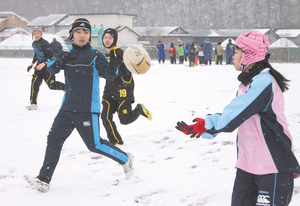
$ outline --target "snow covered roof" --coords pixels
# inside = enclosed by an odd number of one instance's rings
[[[297,37],[300,35],[300,29],[280,29],[275,32],[275,33],[281,37],[291,38],[292,37],[296,38]]]
[[[141,36],[156,36],[177,35],[175,36],[181,35],[185,35],[189,34],[188,32],[184,30],[180,27],[133,27],[133,29],[132,30]]]
[[[117,30],[115,31],[120,32],[125,29],[129,30],[131,32],[139,37],[140,35],[128,27],[126,26],[120,26],[115,29]]]
[[[137,15],[135,14],[126,14],[121,12],[119,13],[88,13],[74,14],[69,14],[72,15],[76,16],[89,15],[117,15],[130,16],[137,17]]]
[[[264,34],[265,34],[271,30],[272,29],[254,29],[254,31],[258,31]]]
[[[54,34],[61,37],[69,37],[69,30],[61,30],[58,32]]]
[[[29,21],[28,21],[24,18],[20,16],[13,12],[9,11],[7,12],[0,12],[1,17],[3,15],[11,14],[16,16],[23,21],[25,21],[28,25]]]
[[[38,17],[31,21],[27,26],[50,26],[54,25],[54,24],[59,22],[68,16],[66,15],[68,14],[49,14],[51,15],[47,16]]]
[[[17,47],[23,47],[23,49],[32,49],[32,43],[34,40],[32,39],[32,35],[16,34],[4,40],[5,41],[0,42],[0,48],[4,48],[2,47],[8,48],[6,47],[13,49],[20,49]],[[62,37],[52,34],[47,34],[43,33],[42,37],[48,41],[50,43],[52,42],[53,38],[55,38],[61,43],[63,47],[66,46],[65,42],[60,38]]]
[[[290,40],[286,38],[281,38],[279,39],[270,45],[269,47],[273,48],[276,47],[299,47],[296,45]]]
[[[74,16],[69,16],[56,25],[57,26],[71,26],[74,21]]]
[[[210,30],[200,30],[202,29],[198,30],[186,29],[188,30],[185,30],[193,36],[205,36],[205,37],[211,34],[213,32]]]
[[[1,17],[0,19],[0,23],[6,20],[7,18],[5,17]]]
[[[3,30],[0,32],[0,37],[9,37],[18,32],[26,33],[28,36],[30,33],[22,28],[8,28]]]
[[[236,37],[240,35],[242,33],[244,33],[250,31],[259,31],[264,34],[265,34],[269,31],[272,30],[267,28],[265,29],[222,29],[215,31],[221,36]]]
[[[224,29],[216,30],[212,29],[204,30],[193,30],[187,29],[186,31],[190,33],[190,34],[194,36],[211,37],[220,37],[218,36],[227,37],[236,37],[240,35],[242,33],[254,30],[257,31],[259,31],[265,34],[266,33],[271,29]]]

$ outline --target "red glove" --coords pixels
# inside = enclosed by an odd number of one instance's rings
[[[183,121],[180,122],[177,122],[177,126],[175,126],[175,128],[187,135],[191,130],[192,129],[187,129],[185,128],[189,126]]]
[[[177,129],[188,135],[192,134],[190,135],[191,138],[195,137],[198,138],[202,135],[202,133],[206,131],[205,126],[205,120],[201,118],[197,118],[192,121],[197,123],[190,125],[189,126],[184,122],[178,122],[176,128]]]

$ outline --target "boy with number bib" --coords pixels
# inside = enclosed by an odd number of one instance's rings
[[[113,114],[117,112],[121,124],[129,124],[133,122],[141,115],[145,116],[149,120],[153,119],[151,114],[142,104],[138,104],[133,111],[132,109],[132,105],[134,102],[134,84],[133,75],[126,67],[123,61],[123,54],[124,52],[117,44],[118,35],[116,30],[111,28],[107,28],[103,33],[102,42],[104,46],[107,50],[106,57],[110,62],[112,58],[116,58],[119,65],[119,72],[117,77],[112,81],[110,80],[106,81],[105,89],[104,90],[102,100],[103,110],[102,108],[101,118],[104,126],[107,132],[107,136],[110,142],[113,144],[123,145],[124,143],[119,133],[113,120]]]

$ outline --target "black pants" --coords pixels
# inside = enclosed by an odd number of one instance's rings
[[[75,127],[88,149],[93,152],[106,156],[121,164],[125,164],[128,160],[127,154],[106,140],[105,140],[100,137],[99,120],[99,114],[84,113],[76,112],[64,111],[60,110],[55,118],[48,136],[47,143],[46,152],[43,165],[40,171],[39,177],[44,180],[45,178],[50,182],[59,159],[62,148],[65,141],[70,135]]]
[[[55,80],[55,75],[49,73],[46,67],[45,67],[41,70],[35,70],[34,74],[32,76],[31,87],[30,100],[31,104],[37,104],[37,98],[39,91],[40,85],[41,85],[43,80],[45,81],[48,86],[51,90],[64,90],[65,84]]]
[[[170,63],[172,64],[176,64],[176,55],[170,55]]]
[[[184,56],[179,56],[179,64],[183,64],[184,60]]]
[[[120,123],[125,125],[133,122],[139,117],[140,113],[140,112],[136,107],[133,111],[132,108],[132,101],[130,100],[126,100],[120,101],[120,102],[109,99],[102,99],[102,111],[101,116],[102,122],[106,130],[109,141],[113,144],[123,144],[123,140],[122,140],[121,136],[117,130],[115,122],[113,120],[113,114],[117,112],[119,117]]]
[[[222,64],[223,55],[217,55],[216,65],[217,64],[218,66],[219,62],[221,66]]]
[[[204,56],[198,56],[198,60],[200,65],[205,63],[204,60]]]
[[[186,63],[190,58],[189,53],[185,53],[184,55],[185,61]]]
[[[192,63],[195,64],[195,55],[191,55],[189,59],[189,65],[190,67]]]
[[[237,169],[236,177],[233,190],[231,206],[246,206],[267,205],[286,206],[290,203],[292,196],[293,192],[294,178],[292,173],[284,173],[261,175],[257,175],[251,174],[240,169]]]

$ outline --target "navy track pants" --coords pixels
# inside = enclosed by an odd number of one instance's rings
[[[86,145],[90,151],[106,156],[121,164],[125,164],[128,160],[127,154],[106,140],[105,140],[100,137],[99,120],[99,114],[84,113],[65,111],[60,110],[57,115],[54,121],[48,136],[46,152],[43,165],[40,171],[39,177],[46,178],[50,182],[55,169],[59,159],[62,148],[65,141],[70,135],[75,127],[78,132]]]

